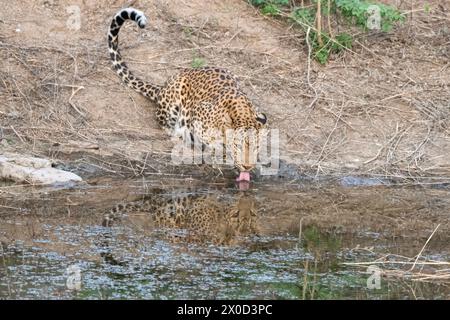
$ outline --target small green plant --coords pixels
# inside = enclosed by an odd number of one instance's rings
[[[279,6],[285,6],[289,5],[289,0],[250,0],[251,4],[255,6],[261,7],[266,5],[271,4]]]
[[[315,16],[315,12],[309,8],[296,8],[292,13],[292,19],[295,21],[304,23],[304,24],[312,26],[314,24]]]
[[[190,39],[194,31],[193,30],[191,27],[184,27],[183,29],[184,35],[185,33],[186,38]]]
[[[205,59],[201,58],[202,57],[195,56],[192,61],[191,63],[191,67],[194,68],[201,68],[205,66],[206,64],[206,63]]]
[[[312,47],[313,56],[319,63],[324,64],[329,60],[331,54],[337,54],[346,49],[352,48],[353,42],[353,37],[347,33],[341,33],[332,38],[329,33],[323,32],[320,33],[321,39],[318,38],[319,33],[311,27],[311,30],[309,38],[309,42]],[[315,17],[316,13],[310,8],[304,8],[302,9],[298,9],[293,12],[291,19],[299,23],[304,28],[306,28],[314,25]]]
[[[286,6],[289,5],[289,0],[251,0],[251,4],[260,8],[262,14],[275,16],[279,14],[282,6]]]

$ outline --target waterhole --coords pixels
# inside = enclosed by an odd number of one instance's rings
[[[4,184],[0,200],[0,299],[7,299],[318,299],[450,299],[449,283],[438,279],[427,280],[376,272],[378,267],[405,270],[404,265],[378,264],[380,257],[402,257],[402,261],[411,263],[424,246],[431,233],[439,226],[417,261],[448,262],[450,255],[449,234],[450,190],[448,186],[430,187],[400,187],[379,180],[350,177],[336,181],[270,184],[265,182],[255,183],[249,191],[242,191],[227,183],[203,184],[199,181],[173,180],[128,180],[100,179],[67,189],[37,188]],[[423,273],[434,266],[417,264]],[[433,270],[434,274],[448,270],[448,266]]]

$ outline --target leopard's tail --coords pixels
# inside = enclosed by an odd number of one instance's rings
[[[137,202],[124,203],[120,203],[113,207],[103,215],[102,225],[105,227],[111,227],[114,223],[114,222],[122,220],[122,218],[126,216],[128,212],[147,211],[151,211],[151,203],[147,201],[148,202],[143,202],[135,201]]]
[[[118,39],[118,35],[121,27],[126,20],[133,20],[140,28],[144,28],[147,22],[147,20],[143,12],[133,8],[126,8],[119,11],[112,20],[108,34],[108,43],[110,56],[114,69],[121,78],[123,82],[136,91],[153,101],[155,101],[160,89],[159,87],[150,83],[144,81],[133,75],[123,60],[118,47],[119,44]]]

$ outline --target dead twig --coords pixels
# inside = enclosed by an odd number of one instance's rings
[[[308,48],[307,70],[307,80],[308,86],[312,89],[314,93],[314,97],[312,101],[310,103],[308,107],[308,109],[312,108],[318,99],[319,96],[316,89],[311,83],[310,77],[311,71],[311,58],[312,48],[309,39],[309,35],[312,27],[308,27],[306,34],[306,38],[305,38]]]

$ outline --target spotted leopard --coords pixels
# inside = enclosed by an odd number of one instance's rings
[[[200,140],[205,146],[214,146],[220,144],[230,151],[232,162],[239,171],[238,181],[250,181],[250,171],[255,167],[258,149],[258,135],[267,125],[267,116],[263,113],[259,113],[247,96],[239,87],[237,79],[227,69],[208,67],[193,69],[187,69],[168,79],[164,85],[160,86],[143,80],[134,75],[123,61],[119,49],[118,35],[121,27],[126,20],[133,20],[141,29],[147,25],[147,19],[142,11],[132,8],[121,9],[113,18],[108,33],[108,42],[110,57],[115,71],[124,83],[156,104],[156,116],[160,125],[172,135],[181,136],[185,129],[190,133],[190,137]],[[225,131],[232,130],[236,134],[230,137]],[[248,131],[252,133],[246,135]]]

